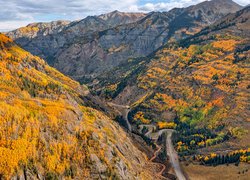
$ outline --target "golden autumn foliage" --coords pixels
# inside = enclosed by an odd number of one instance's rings
[[[178,152],[182,152],[188,150],[188,146],[183,143],[181,141],[177,143],[177,147],[176,148]]]
[[[236,40],[232,39],[228,39],[224,40],[219,40],[212,43],[213,47],[221,49],[224,51],[233,51],[237,42]]]
[[[143,112],[140,111],[138,112],[134,115],[134,120],[136,121],[140,121],[144,124],[148,124],[151,122],[149,120],[144,117]]]
[[[6,44],[8,43],[12,43],[13,41],[9,38],[8,37],[3,35],[4,34],[0,34],[0,47],[3,51],[4,49]]]
[[[29,33],[34,33],[39,31],[39,28],[34,26],[25,26],[27,27],[22,27],[18,29],[20,32],[24,34]]]
[[[241,149],[233,151],[227,153],[227,152],[220,154],[212,153],[205,155],[196,155],[194,159],[195,160],[200,161],[204,164],[211,165],[215,165],[224,164],[235,163],[237,166],[239,162],[241,162],[250,163],[250,152],[249,148],[247,149]]]
[[[174,129],[177,125],[173,122],[158,122],[157,125],[158,128],[161,129]]]
[[[249,101],[249,62],[250,58],[248,48],[249,40],[226,33],[205,37],[203,41],[196,43],[191,43],[187,46],[179,46],[175,44],[168,44],[163,49],[159,50],[147,65],[143,73],[139,74],[137,78],[137,85],[138,89],[152,93],[144,99],[136,108],[134,114],[139,115],[136,113],[142,114],[152,123],[156,123],[159,128],[167,128],[172,127],[185,134],[193,128],[212,132],[213,136],[211,139],[211,134],[203,132],[204,137],[195,138],[193,134],[198,132],[190,132],[188,140],[181,145],[177,145],[178,152],[182,152],[197,148],[212,147],[218,144],[235,138],[242,139],[242,142],[238,144],[239,148],[243,145],[250,145],[249,136],[249,128],[246,124],[249,120],[248,114]],[[176,126],[169,125],[167,122],[173,122],[177,122]],[[140,117],[135,120],[140,120]]]
[[[113,122],[100,112],[89,107],[83,106],[84,102],[79,96],[86,94],[87,89],[79,84],[50,67],[41,59],[32,55],[18,47],[6,36],[0,34],[0,137],[0,179],[9,179],[13,177],[17,177],[25,171],[28,171],[30,178],[39,176],[47,179],[63,177],[67,179],[73,179],[77,177],[89,179],[92,172],[97,171],[94,167],[97,160],[105,167],[105,172],[108,177],[114,177],[116,171],[115,162],[119,163],[121,160],[125,163],[127,168],[132,168],[132,161],[130,157],[126,159],[123,154],[119,153],[115,146],[120,140],[113,133],[119,134],[120,138],[128,142],[126,134],[118,130],[118,125]],[[112,159],[105,159],[106,154],[112,150]]]
[[[1,50],[0,51],[0,100],[0,177],[8,179],[18,172],[20,168],[30,166],[37,167],[37,163],[41,166],[45,168],[47,172],[61,174],[72,165],[70,159],[80,157],[83,163],[86,155],[83,150],[83,154],[79,153],[76,154],[79,140],[76,136],[65,131],[70,121],[66,121],[68,118],[72,120],[76,118],[73,105],[67,97],[75,95],[77,90],[82,91],[79,84],[62,75],[54,69],[47,66],[44,61],[37,57],[34,57],[17,46],[8,38],[0,33]],[[43,69],[44,74],[37,69]],[[81,112],[80,105],[77,109]],[[78,161],[79,165],[82,162]],[[71,101],[73,103],[76,99]],[[60,138],[62,135],[64,139]]]
[[[179,47],[177,48],[166,48],[157,52],[158,57],[156,56],[149,64],[146,72],[138,77],[138,87],[148,90],[151,89],[155,89],[155,96],[147,100],[147,102],[151,108],[161,112],[172,109],[184,114],[188,107],[192,107],[192,111],[196,111],[199,110],[202,115],[198,116],[208,116],[215,107],[228,109],[224,101],[227,101],[227,93],[233,93],[236,86],[241,86],[245,83],[247,83],[247,77],[248,71],[247,66],[235,64],[233,54],[236,46],[245,41],[240,38],[228,35],[223,36],[219,36],[213,41],[204,45],[191,45],[186,48]],[[245,103],[237,101],[237,107],[241,108],[242,104],[246,109],[246,98],[243,102]],[[184,72],[184,67],[187,67],[188,65],[193,72],[190,74]],[[221,91],[218,95],[212,94],[213,89],[217,89]],[[238,95],[246,97],[246,93],[243,89],[241,95],[237,93]],[[199,86],[192,86],[192,83],[197,85],[200,84]],[[188,117],[183,117],[187,121]],[[157,88],[162,90],[158,92]],[[215,112],[214,117],[217,116]],[[199,105],[196,103],[202,103]]]

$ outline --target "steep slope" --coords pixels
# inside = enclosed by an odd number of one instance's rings
[[[102,19],[112,27],[112,26],[124,24],[132,23],[137,21],[141,19],[147,15],[144,13],[132,13],[120,12],[116,10],[116,11],[111,12],[106,14],[99,15],[98,17]]]
[[[120,127],[101,112],[86,106],[87,102],[83,101],[80,97],[85,95],[88,91],[85,87],[81,86],[76,82],[66,77],[54,69],[50,67],[41,59],[27,52],[20,48],[10,39],[2,34],[0,34],[0,179],[97,179],[101,178],[122,179],[141,179],[145,177],[152,179],[153,175],[150,169],[146,169],[147,162],[144,154],[137,149],[124,131]]]
[[[102,73],[107,71],[111,68],[116,67],[131,58],[146,56],[156,50],[167,42],[172,39],[178,39],[189,36],[197,32],[202,28],[210,24],[227,14],[239,10],[241,7],[232,1],[212,0],[193,6],[186,8],[177,8],[167,12],[155,12],[149,13],[145,18],[145,14],[133,14],[123,13],[115,11],[108,14],[95,17],[89,17],[79,22],[71,23],[64,31],[60,32],[58,36],[45,36],[25,40],[17,38],[15,41],[27,50],[46,59],[53,67],[81,82],[90,82],[96,77]],[[90,27],[90,31],[85,31],[85,29]],[[92,23],[85,23],[90,19]],[[14,37],[11,33],[7,34]]]
[[[180,154],[186,154],[193,153],[197,150],[201,153],[206,151],[229,150],[250,147],[249,134],[250,129],[249,116],[249,84],[250,36],[250,7],[247,7],[237,12],[228,15],[197,34],[178,43],[170,43],[163,47],[150,57],[130,60],[120,68],[113,69],[110,73],[104,74],[100,80],[103,83],[93,85],[93,89],[96,89],[97,93],[115,101],[119,104],[130,104],[132,108],[130,115],[130,119],[134,126],[141,124],[154,124],[161,128],[174,128],[179,131],[176,147]]]
[[[15,42],[19,44],[22,46],[27,50],[32,53],[41,57],[41,58],[45,58],[45,57],[49,60],[51,56],[52,58],[54,51],[55,51],[61,46],[65,43],[66,39],[58,39],[54,37],[58,34],[70,24],[70,22],[68,21],[52,21],[54,22],[44,23],[33,23],[26,26],[10,32],[6,34],[8,34],[8,36],[17,41]],[[53,51],[50,49],[54,49]]]
[[[214,23],[218,20],[226,15],[226,14],[233,13],[241,9],[242,7],[236,3],[231,0],[214,0],[210,1],[205,1],[199,4],[192,6],[189,7],[181,11],[181,14],[170,23],[171,30],[170,34],[173,33],[178,37],[180,33],[187,35],[197,33],[200,29],[201,28]],[[178,9],[172,9],[173,12],[177,10]]]
[[[82,39],[77,39],[66,47],[57,52],[53,66],[59,70],[79,81],[84,82],[92,81],[97,76],[106,71],[119,65],[129,59],[148,55],[170,40],[171,38],[178,39],[188,36],[198,31],[202,28],[212,23],[222,17],[222,16],[240,9],[240,6],[230,1],[218,1],[214,0],[191,7],[179,9],[175,9],[169,12],[154,12],[150,13],[144,18],[134,23],[126,24],[100,32],[92,39],[86,40],[86,38]],[[203,10],[209,7],[209,9],[215,9],[212,11],[205,11]],[[70,62],[71,66],[64,66]],[[224,6],[227,8],[216,8]],[[199,17],[197,14],[199,12]]]
[[[55,34],[60,32],[66,26],[71,22],[67,21],[51,21],[53,22],[45,23],[34,23],[30,24],[25,27],[23,27],[11,32],[9,32],[9,36],[10,36],[14,39],[24,38],[28,38],[30,39],[34,38],[38,36],[46,36],[50,34]]]
[[[66,21],[55,21],[48,23],[34,23],[10,32],[6,34],[13,39],[26,50],[34,54],[46,59],[49,63],[53,60],[56,52],[61,48],[62,48],[76,39],[80,38],[85,39],[93,39],[94,32],[104,30],[122,24],[127,23],[134,22],[144,17],[146,15],[142,13],[124,13],[115,11],[110,13],[97,16],[89,16],[81,20],[72,22]]]

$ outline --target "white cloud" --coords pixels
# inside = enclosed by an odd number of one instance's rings
[[[41,21],[49,21],[61,19],[70,20],[81,19],[89,15],[96,15],[109,12],[114,10],[125,11],[133,11],[131,12],[142,11],[146,12],[153,11],[167,11],[175,7],[186,7],[204,1],[202,0],[164,0],[155,2],[154,0],[0,0],[0,5],[1,9],[0,14],[0,32],[4,29],[14,29],[18,27],[22,26],[26,23]],[[242,5],[247,5],[249,0],[234,0]]]
[[[35,21],[18,21],[14,20],[16,21],[0,21],[0,32],[6,32],[10,30],[19,28],[20,27],[26,26],[26,25],[31,23]]]
[[[179,8],[186,7],[200,3],[206,0],[169,0],[167,3],[166,1],[155,3],[147,3],[141,6],[134,7],[134,9],[137,9],[139,11],[143,11],[147,12],[152,11],[167,11],[172,9],[176,7]],[[245,6],[249,4],[250,3],[249,0],[233,0],[237,3],[243,6]]]
[[[139,7],[138,6],[138,10],[147,11],[167,11],[176,7],[179,8],[186,7],[192,5],[197,4],[205,0],[178,0],[180,1],[172,0],[168,1],[170,2],[165,2],[153,3],[155,4],[151,3],[146,3],[146,4]]]
[[[89,15],[95,15],[104,13],[115,10],[126,11],[130,11],[130,7],[137,4],[137,0],[76,0],[0,0],[0,5],[1,9],[0,14],[0,31],[14,29],[18,27],[23,26],[26,22],[49,21],[61,19],[70,20],[81,19]]]
[[[250,4],[250,1],[248,0],[235,0],[235,2],[243,6],[246,6]]]
[[[136,4],[138,0],[93,0],[37,0],[0,0],[0,4],[1,10],[0,15],[0,19],[8,19],[6,18],[13,19],[24,19],[28,17],[35,17],[44,15],[49,16],[47,15],[56,16],[66,14],[70,16],[70,19],[76,17],[74,16],[79,16],[83,17],[88,15],[92,15],[100,13],[103,13],[114,10],[129,10],[129,7]]]

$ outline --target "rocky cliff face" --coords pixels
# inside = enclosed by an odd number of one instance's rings
[[[83,97],[88,93],[87,89],[71,79],[63,75],[53,68],[49,67],[43,60],[38,57],[32,55],[19,47],[10,39],[2,34],[0,34],[0,160],[0,179],[97,179],[101,178],[106,179],[142,179],[146,178],[153,179],[154,175],[151,169],[147,169],[147,161],[144,154],[137,149],[129,137],[119,125],[99,111],[87,106],[88,102]]]
[[[234,12],[242,8],[232,1],[212,0],[188,8],[174,9],[168,12],[153,12],[146,15],[144,14],[122,13],[117,11],[98,16],[88,17],[80,21],[74,22],[67,24],[65,28],[58,33],[28,38],[17,36],[18,30],[11,32],[7,34],[15,39],[16,42],[29,51],[44,58],[53,66],[62,72],[82,82],[89,82],[102,73],[105,72],[111,68],[115,67],[131,58],[139,57],[148,55],[170,40],[186,37],[198,32],[201,28],[214,22],[224,15]]]
[[[55,55],[58,50],[66,47],[74,41],[78,39],[83,41],[90,40],[95,36],[95,32],[104,30],[122,24],[127,23],[134,22],[144,17],[146,15],[142,13],[124,13],[115,11],[110,13],[97,16],[89,16],[84,19],[77,21],[70,22],[68,21],[58,21],[47,23],[37,23],[29,24],[28,26],[20,28],[11,32],[7,33],[7,35],[14,39],[17,44],[21,45],[25,49],[34,54],[46,59],[50,64],[56,59]]]
[[[8,33],[8,35],[12,37],[13,39],[26,38],[32,39],[38,36],[47,36],[47,35],[59,33],[61,31],[71,22],[68,21],[51,21],[53,22],[45,23],[34,23],[30,24],[25,27],[20,28],[14,31]]]
[[[177,9],[177,8],[170,11],[172,13],[178,12],[179,15],[172,21],[170,25],[171,29],[171,34],[174,34],[174,36],[180,39],[180,34],[182,35],[181,37],[184,38],[188,36],[186,35],[192,35],[196,33],[202,28],[204,27],[212,24],[218,20],[226,15],[226,14],[233,13],[241,9],[242,7],[231,0],[213,0],[211,1],[205,1],[197,5],[191,6],[187,8],[183,9]]]
[[[137,21],[141,19],[147,15],[144,13],[130,13],[120,12],[116,10],[116,11],[111,12],[106,14],[101,14],[103,15],[98,16],[99,18],[104,20],[105,22],[111,26],[125,24],[132,23]]]

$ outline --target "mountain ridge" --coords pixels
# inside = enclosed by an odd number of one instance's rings
[[[116,11],[101,16],[88,17],[84,20],[76,22],[66,27],[65,31],[61,31],[58,36],[39,37],[32,39],[15,39],[16,42],[31,52],[44,58],[51,65],[55,67],[65,74],[66,74],[81,82],[91,82],[95,77],[111,68],[115,67],[130,58],[145,56],[157,49],[168,41],[174,39],[178,39],[186,37],[197,32],[202,28],[221,16],[234,11],[241,7],[228,1],[223,3],[219,0],[220,5],[216,8],[214,1],[208,1],[197,5],[185,8],[171,10],[168,12],[154,12],[147,14],[136,14],[136,18],[134,18],[135,13],[129,13],[131,21],[124,24],[117,22],[116,17],[121,18],[126,20],[127,14]],[[100,22],[91,21],[92,24],[84,24],[89,18],[100,19],[100,17],[105,17],[104,19],[110,19],[111,22],[115,22],[115,25],[110,27],[109,23],[105,24],[102,18]],[[196,8],[204,18],[196,20],[195,13]],[[216,10],[209,12],[205,11],[206,7],[210,7]],[[184,18],[189,18],[185,23],[180,23]],[[12,37],[14,32],[6,34]]]

